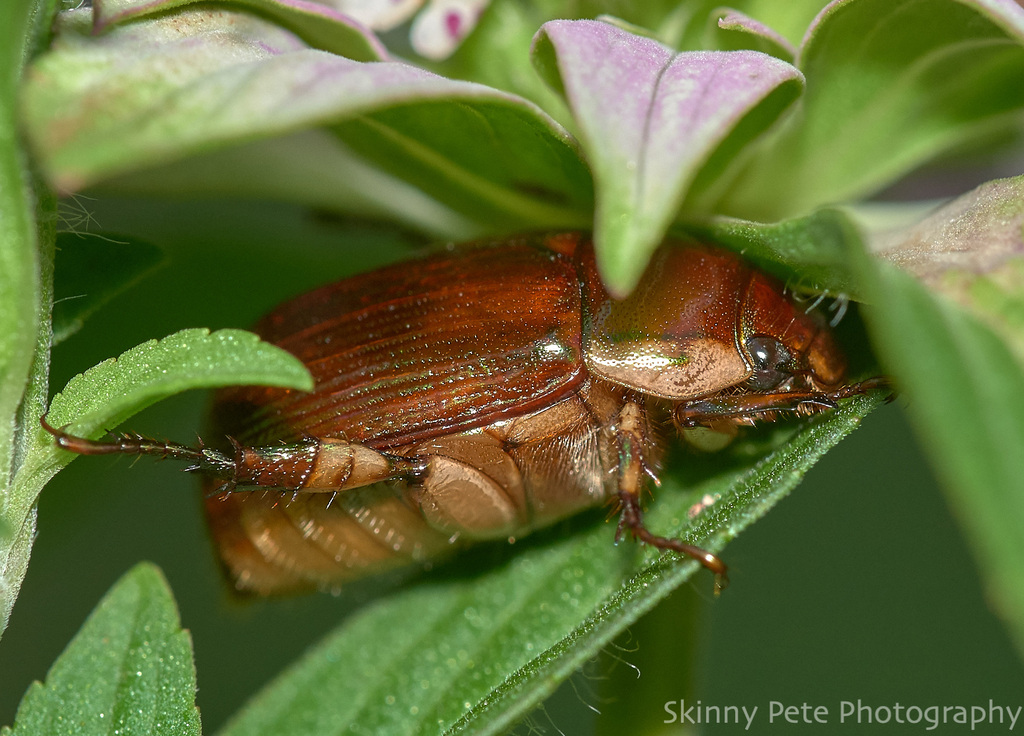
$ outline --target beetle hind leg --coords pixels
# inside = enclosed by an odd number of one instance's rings
[[[235,462],[225,454],[204,446],[200,440],[198,446],[194,447],[174,442],[156,440],[134,433],[122,433],[108,432],[108,440],[93,440],[68,433],[66,427],[55,428],[49,424],[45,413],[39,420],[42,427],[54,437],[55,443],[59,448],[81,455],[100,455],[109,454],[148,455],[163,459],[185,460],[192,463],[186,470],[197,470],[220,476],[227,476],[235,466]]]
[[[58,447],[73,453],[89,455],[112,454],[145,455],[190,462],[189,471],[197,471],[223,482],[211,487],[206,495],[216,496],[245,491],[268,490],[315,493],[335,493],[379,482],[414,477],[425,472],[425,463],[376,451],[361,444],[333,438],[309,438],[298,442],[252,447],[244,445],[229,437],[233,450],[230,454],[206,447],[201,441],[194,447],[174,442],[155,440],[133,433],[110,433],[109,440],[93,440],[71,434],[64,428],[50,426],[45,415],[40,420],[41,426],[53,436]]]

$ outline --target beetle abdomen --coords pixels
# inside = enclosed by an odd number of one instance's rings
[[[617,455],[613,423],[627,396],[623,389],[604,382],[586,381],[578,391],[542,411],[466,432],[447,435],[394,449],[394,455],[422,468],[411,479],[327,492],[238,491],[206,498],[212,532],[238,588],[265,594],[314,587],[331,589],[353,578],[442,557],[455,549],[455,540],[474,541],[520,536],[605,501],[615,493]],[[654,469],[660,450],[652,443],[647,460]]]

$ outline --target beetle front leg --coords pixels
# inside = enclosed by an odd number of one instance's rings
[[[654,535],[643,523],[640,496],[644,476],[647,472],[643,455],[647,440],[641,407],[635,402],[629,401],[623,408],[618,416],[615,431],[619,454],[618,482],[619,518],[616,536],[616,542],[625,529],[636,540],[662,550],[668,550],[685,555],[699,562],[715,576],[715,595],[719,594],[728,584],[727,566],[718,556],[701,548],[676,539]]]
[[[789,411],[799,416],[807,416],[836,408],[838,401],[881,389],[892,391],[888,377],[880,376],[859,382],[821,390],[792,390],[775,393],[746,393],[718,395],[680,402],[673,407],[673,420],[680,429],[699,427],[715,428],[725,422],[741,425],[753,425],[757,419],[773,419],[776,412]]]

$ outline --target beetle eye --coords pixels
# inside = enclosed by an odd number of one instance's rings
[[[792,361],[792,356],[788,349],[777,339],[769,336],[755,335],[745,340],[745,346],[752,362],[753,373],[746,382],[752,389],[762,391],[773,389],[792,375],[789,370],[781,370]]]

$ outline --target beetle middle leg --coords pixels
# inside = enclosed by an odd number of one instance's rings
[[[619,518],[616,539],[620,538],[623,531],[627,531],[634,539],[659,549],[673,551],[687,556],[699,562],[715,576],[715,595],[719,594],[727,584],[727,566],[717,555],[678,539],[655,535],[643,523],[640,495],[647,469],[644,463],[644,449],[646,442],[643,410],[635,401],[628,401],[618,415],[615,431],[619,454],[618,482]]]

